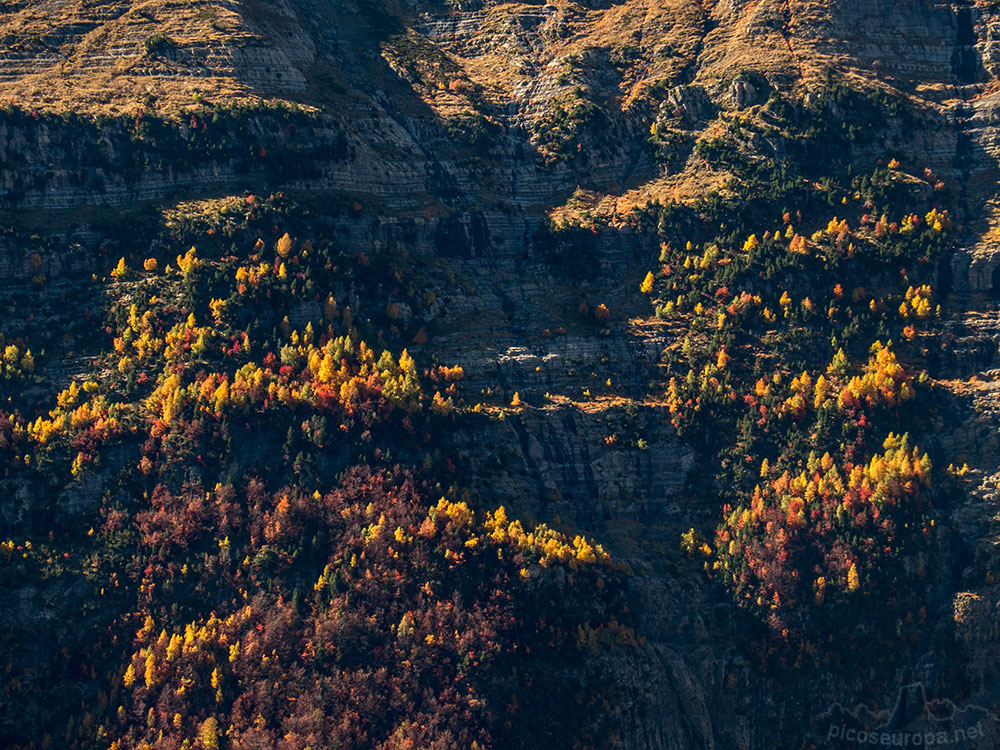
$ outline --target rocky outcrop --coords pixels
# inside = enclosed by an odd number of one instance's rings
[[[343,160],[348,150],[340,130],[333,121],[296,112],[263,109],[245,116],[206,114],[171,123],[148,119],[118,119],[105,123],[11,111],[0,119],[0,205],[8,209],[57,211],[92,206],[119,207],[217,192],[267,184],[296,184],[332,172]]]
[[[655,644],[643,648],[639,654],[625,653],[609,666],[617,678],[616,686],[619,702],[611,709],[622,725],[622,746],[639,750],[714,750],[725,746],[715,738],[710,698],[704,692],[702,676],[695,674],[681,656],[665,645]],[[667,716],[675,717],[668,722],[662,719]]]
[[[678,440],[665,417],[665,410],[643,409],[630,418],[613,410],[587,412],[575,407],[554,407],[528,410],[457,429],[453,435],[454,446],[468,462],[482,496],[537,517],[549,519],[557,517],[577,528],[602,531],[608,522],[627,520],[654,523],[685,518],[681,495],[693,463],[693,451]],[[613,432],[627,423],[630,429],[645,436],[637,446],[633,436]]]

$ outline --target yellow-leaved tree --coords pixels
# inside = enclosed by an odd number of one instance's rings
[[[283,259],[288,257],[291,252],[293,243],[290,235],[286,232],[277,242],[276,250],[278,255]]]
[[[198,738],[199,746],[205,750],[218,750],[219,746],[218,731],[218,721],[213,717],[208,717],[200,726],[198,732]]]
[[[648,272],[642,283],[640,285],[640,292],[644,294],[648,294],[652,291],[654,283],[654,277],[652,272]]]

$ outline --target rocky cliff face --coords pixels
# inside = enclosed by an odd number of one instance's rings
[[[989,666],[997,638],[997,589],[969,571],[1000,571],[996,561],[1000,326],[995,322],[1000,260],[993,209],[1000,157],[999,16],[985,4],[917,2],[776,2],[466,3],[283,0],[279,3],[33,3],[4,3],[0,31],[10,43],[0,57],[0,99],[45,112],[73,109],[118,116],[103,122],[0,116],[0,198],[8,220],[36,232],[60,224],[52,249],[41,252],[46,287],[40,290],[28,231],[0,241],[6,335],[19,336],[33,328],[25,310],[51,321],[71,320],[52,300],[80,309],[87,279],[108,252],[106,218],[145,203],[159,205],[278,188],[327,202],[331,229],[350,250],[386,254],[436,295],[420,312],[431,334],[420,354],[464,367],[468,392],[524,401],[528,409],[457,427],[452,440],[485,503],[505,504],[530,517],[587,530],[635,568],[631,596],[647,639],[640,654],[612,664],[629,701],[619,706],[625,749],[790,747],[821,730],[810,723],[829,705],[862,694],[853,676],[836,671],[802,680],[794,695],[778,694],[737,653],[742,622],[718,601],[711,584],[688,575],[675,543],[681,531],[712,521],[719,509],[687,488],[696,453],[675,434],[655,388],[661,350],[681,333],[655,321],[635,290],[658,250],[627,226],[626,213],[649,199],[692,198],[723,181],[693,153],[694,143],[720,132],[735,117],[752,114],[768,97],[760,82],[805,98],[832,68],[856,83],[904,97],[920,114],[908,131],[891,133],[893,145],[952,184],[965,231],[939,282],[948,297],[946,337],[931,359],[959,417],[943,425],[937,451],[969,464],[967,499],[953,510],[951,525],[970,559],[955,560],[955,588],[934,598],[939,639],[950,640],[972,683],[967,702],[995,707],[1000,686]],[[544,230],[550,217],[579,222],[590,236],[585,257],[554,245]],[[669,168],[659,167],[647,140],[657,118],[672,118],[681,137]],[[149,135],[134,127],[138,113],[170,115],[190,108],[173,132]],[[914,671],[894,678],[930,682],[947,667],[930,643]],[[250,98],[298,105],[292,117],[285,110],[211,113]],[[52,341],[71,369],[83,367],[72,342]],[[581,305],[611,309],[607,326],[577,311]],[[780,153],[781,143],[762,140],[748,145],[763,154]],[[30,513],[30,498],[17,497],[19,516]],[[55,382],[69,377],[55,363],[48,374]],[[358,299],[361,316],[378,302]]]

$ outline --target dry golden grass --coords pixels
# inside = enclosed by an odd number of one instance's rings
[[[41,1],[13,0],[0,9],[0,100],[29,108],[109,115],[147,111],[170,115],[195,105],[284,100],[336,112],[371,110],[373,95],[390,104],[395,117],[451,120],[481,113],[536,142],[535,126],[557,101],[579,91],[609,114],[644,123],[669,88],[693,83],[718,94],[740,70],[755,70],[793,90],[804,90],[833,63],[850,70],[854,63],[840,59],[820,33],[842,24],[821,1],[755,0],[739,7],[707,6],[697,0],[624,0],[593,8],[563,0],[546,3],[486,3],[480,12],[448,14],[440,5],[427,5],[434,17],[414,13],[413,6],[396,0],[339,0],[327,3],[202,0],[110,0],[97,4],[90,0]],[[653,167],[602,183],[592,184],[560,205],[543,207],[555,222],[578,222],[593,218],[619,223],[636,207],[651,202],[686,201],[724,187],[727,175],[712,171],[694,158],[677,174],[663,175]],[[725,116],[700,125],[695,137],[710,137]]]
[[[144,2],[114,1],[98,5],[84,0],[72,0],[66,3],[8,2],[0,16],[0,37],[5,41],[4,54],[0,54],[0,100],[48,110],[111,114],[141,110],[178,111],[201,97],[210,102],[283,98],[280,92],[253,87],[254,69],[239,58],[247,49],[274,47],[268,38],[280,31],[253,2],[238,5],[210,0],[148,0]]]

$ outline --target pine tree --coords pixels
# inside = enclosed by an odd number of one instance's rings
[[[334,320],[337,316],[338,311],[337,308],[337,304],[331,293],[325,301],[323,309],[324,318],[329,322]]]

